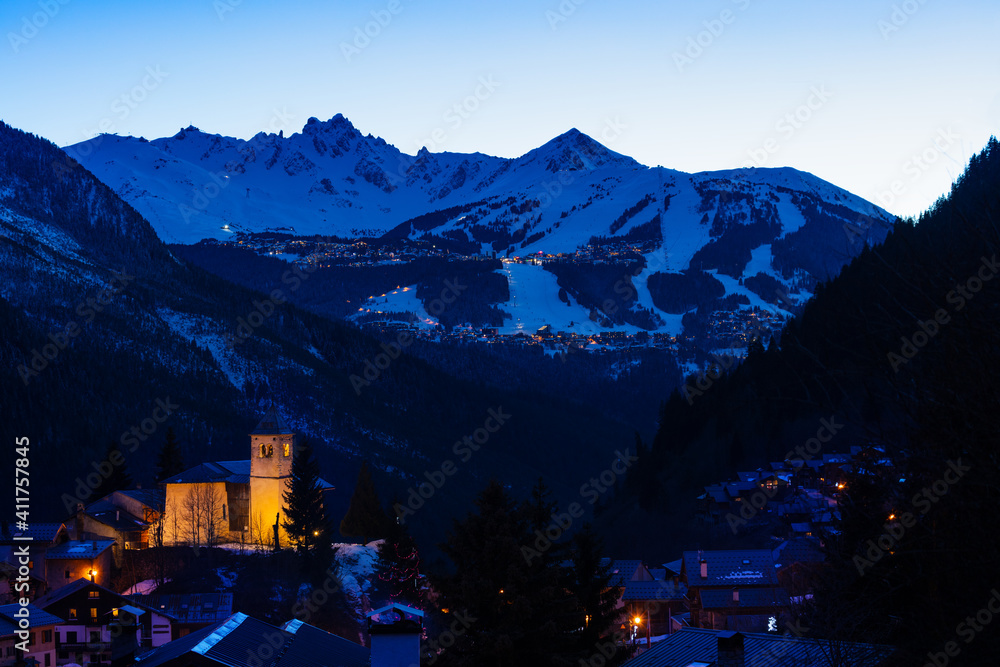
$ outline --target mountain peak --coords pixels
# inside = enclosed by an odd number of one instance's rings
[[[590,170],[607,166],[617,166],[625,168],[637,168],[642,166],[631,158],[612,151],[605,146],[574,127],[521,157],[517,161],[523,164],[536,163],[542,165],[545,170],[554,173],[561,171]]]
[[[353,124],[342,114],[338,113],[328,121],[321,121],[314,117],[310,117],[303,128],[302,133],[308,135],[315,135],[321,133],[350,134],[360,134]]]

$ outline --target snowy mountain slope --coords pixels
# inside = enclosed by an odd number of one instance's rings
[[[396,242],[426,239],[465,255],[491,251],[508,256],[572,254],[586,248],[585,261],[599,262],[627,251],[641,255],[646,266],[631,279],[638,299],[627,307],[651,309],[643,328],[680,333],[680,318],[657,309],[645,283],[656,273],[702,271],[725,276],[726,295],[741,295],[773,311],[779,306],[742,286],[743,279],[761,275],[776,281],[792,303],[808,298],[813,285],[836,274],[865,244],[882,240],[891,218],[883,209],[814,176],[791,168],[739,169],[690,174],[663,168],[649,168],[610,150],[574,128],[515,160],[477,154],[432,153],[424,149],[410,157],[379,138],[360,133],[342,114],[322,123],[313,117],[294,135],[260,133],[248,141],[208,134],[189,126],[172,137],[150,140],[103,135],[66,149],[148,218],[163,240],[191,244],[205,238],[227,240],[235,232],[282,231],[296,235],[377,236]],[[511,315],[503,330],[515,331],[539,319],[537,299],[522,298],[502,304]],[[552,280],[532,280],[533,289],[551,289]],[[628,331],[621,321],[604,324]]]
[[[340,114],[323,123],[312,117],[298,134],[258,134],[249,141],[207,134],[191,126],[171,137],[152,140],[103,134],[66,150],[151,220],[160,236],[168,240],[189,244],[205,238],[225,239],[230,230],[294,229],[297,234],[326,234],[350,237],[389,230],[418,216],[454,206],[511,199],[528,210],[505,216],[502,208],[478,219],[482,226],[499,225],[512,231],[527,222],[530,231],[543,233],[554,250],[571,251],[594,235],[620,236],[653,216],[657,207],[613,234],[606,228],[623,210],[650,194],[658,197],[673,190],[689,199],[691,186],[712,187],[735,183],[764,195],[778,188],[806,192],[871,216],[886,218],[884,211],[811,175],[785,168],[718,171],[689,175],[662,168],[651,169],[608,149],[575,128],[516,159],[495,158],[481,154],[431,153],[424,148],[415,156],[408,156],[379,138],[363,135]],[[439,231],[471,228],[475,221],[448,221]]]
[[[582,460],[593,460],[623,433],[629,441],[633,427],[592,407],[551,394],[540,399],[529,393],[479,385],[448,374],[404,350],[394,353],[388,367],[380,361],[386,354],[381,342],[350,326],[324,318],[286,302],[296,289],[276,278],[266,290],[254,291],[224,280],[171,253],[144,218],[110,188],[51,143],[0,123],[0,329],[0,371],[4,379],[0,410],[17,418],[11,427],[27,437],[44,468],[47,493],[37,495],[34,511],[57,520],[74,507],[61,492],[80,493],[81,479],[106,459],[108,442],[121,442],[132,478],[146,483],[153,478],[155,461],[167,428],[174,429],[188,463],[245,458],[246,434],[272,400],[297,432],[312,439],[326,478],[340,489],[333,512],[345,512],[359,457],[369,461],[390,488],[404,492],[432,464],[453,455],[450,445],[481,426],[490,408],[516,415],[491,441],[435,499],[437,506],[412,524],[438,541],[440,527],[473,496],[492,470],[525,493],[541,473],[568,497],[585,471],[574,460],[567,464],[563,452],[579,452]],[[534,456],[534,437],[548,442],[551,451]],[[360,389],[351,378],[360,374],[370,378]],[[137,446],[127,436],[142,433]]]

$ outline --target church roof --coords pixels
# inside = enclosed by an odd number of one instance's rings
[[[268,408],[258,425],[250,435],[277,435],[294,434],[284,419],[278,412],[273,402]]]
[[[200,464],[164,481],[165,484],[180,483],[197,483],[216,482],[249,483],[250,471],[250,460],[238,461],[209,462]]]
[[[206,483],[213,482],[225,482],[241,484],[250,484],[251,463],[250,459],[241,461],[230,461],[208,462],[197,465],[184,472],[164,480],[163,484]],[[335,489],[334,485],[321,478],[317,478],[317,486],[321,489]]]

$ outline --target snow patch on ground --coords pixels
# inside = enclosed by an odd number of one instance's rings
[[[759,273],[770,275],[780,280],[780,277],[773,270],[771,266],[772,259],[771,244],[765,244],[751,251],[751,258],[743,272],[744,277],[751,277]]]
[[[131,595],[135,594],[142,595],[148,595],[153,593],[157,587],[157,581],[153,579],[147,579],[139,582],[130,587],[121,594],[124,595]],[[165,583],[172,580],[168,578],[164,579]]]
[[[242,389],[249,374],[249,365],[230,348],[225,337],[216,332],[217,324],[210,318],[179,312],[166,308],[160,308],[156,311],[160,318],[172,331],[200,347],[208,350],[220,369],[235,388]]]
[[[556,276],[540,265],[505,262],[499,272],[507,278],[511,298],[500,307],[511,314],[511,318],[506,318],[499,332],[508,335],[520,333],[533,334],[541,327],[548,324],[556,331],[571,332],[584,335],[595,334],[607,329],[603,329],[590,320],[589,310],[580,304],[568,293],[569,306],[558,298],[559,288]],[[618,329],[635,333],[641,329],[627,325]]]
[[[390,321],[402,321],[413,325],[421,329],[428,330],[436,328],[439,324],[438,319],[426,311],[422,301],[416,296],[416,285],[404,286],[381,295],[373,295],[368,297],[357,311],[346,319],[356,320],[361,316],[374,313],[409,313],[415,315],[415,318],[394,319]]]

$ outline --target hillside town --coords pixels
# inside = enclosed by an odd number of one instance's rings
[[[371,569],[349,564],[339,577],[356,581],[355,613],[364,621],[362,637],[343,638],[310,624],[308,611],[279,625],[255,618],[235,605],[231,578],[222,577],[223,585],[184,593],[157,593],[157,580],[136,581],[133,558],[173,547],[193,549],[195,557],[212,548],[225,548],[233,557],[250,559],[289,548],[293,542],[277,519],[272,528],[267,517],[289,511],[281,491],[291,480],[296,435],[272,404],[250,435],[249,461],[204,462],[165,479],[156,489],[127,488],[76,506],[67,519],[16,526],[4,522],[0,536],[0,665],[71,666],[126,665],[179,667],[190,663],[254,667],[259,664],[400,667],[433,663],[442,647],[428,633],[424,615],[448,613],[434,606],[432,593],[422,609],[394,602],[376,607],[371,596],[380,561],[372,556],[377,544],[342,546],[353,553],[366,553]],[[880,448],[856,446],[841,454],[808,448],[786,459],[707,487],[698,499],[698,519],[716,531],[758,540],[758,547],[709,551],[682,544],[654,561],[629,558],[629,554],[609,553],[600,563],[608,573],[606,588],[623,623],[616,650],[632,654],[627,666],[704,663],[750,665],[767,652],[781,651],[814,665],[827,646],[797,629],[795,611],[811,594],[827,566],[824,538],[835,533],[839,498],[848,476],[892,468]],[[858,665],[878,665],[892,653],[890,647],[858,644],[842,646]],[[262,647],[266,656],[256,649],[234,656],[232,651],[244,645]],[[333,491],[329,484],[318,478],[317,488]]]

